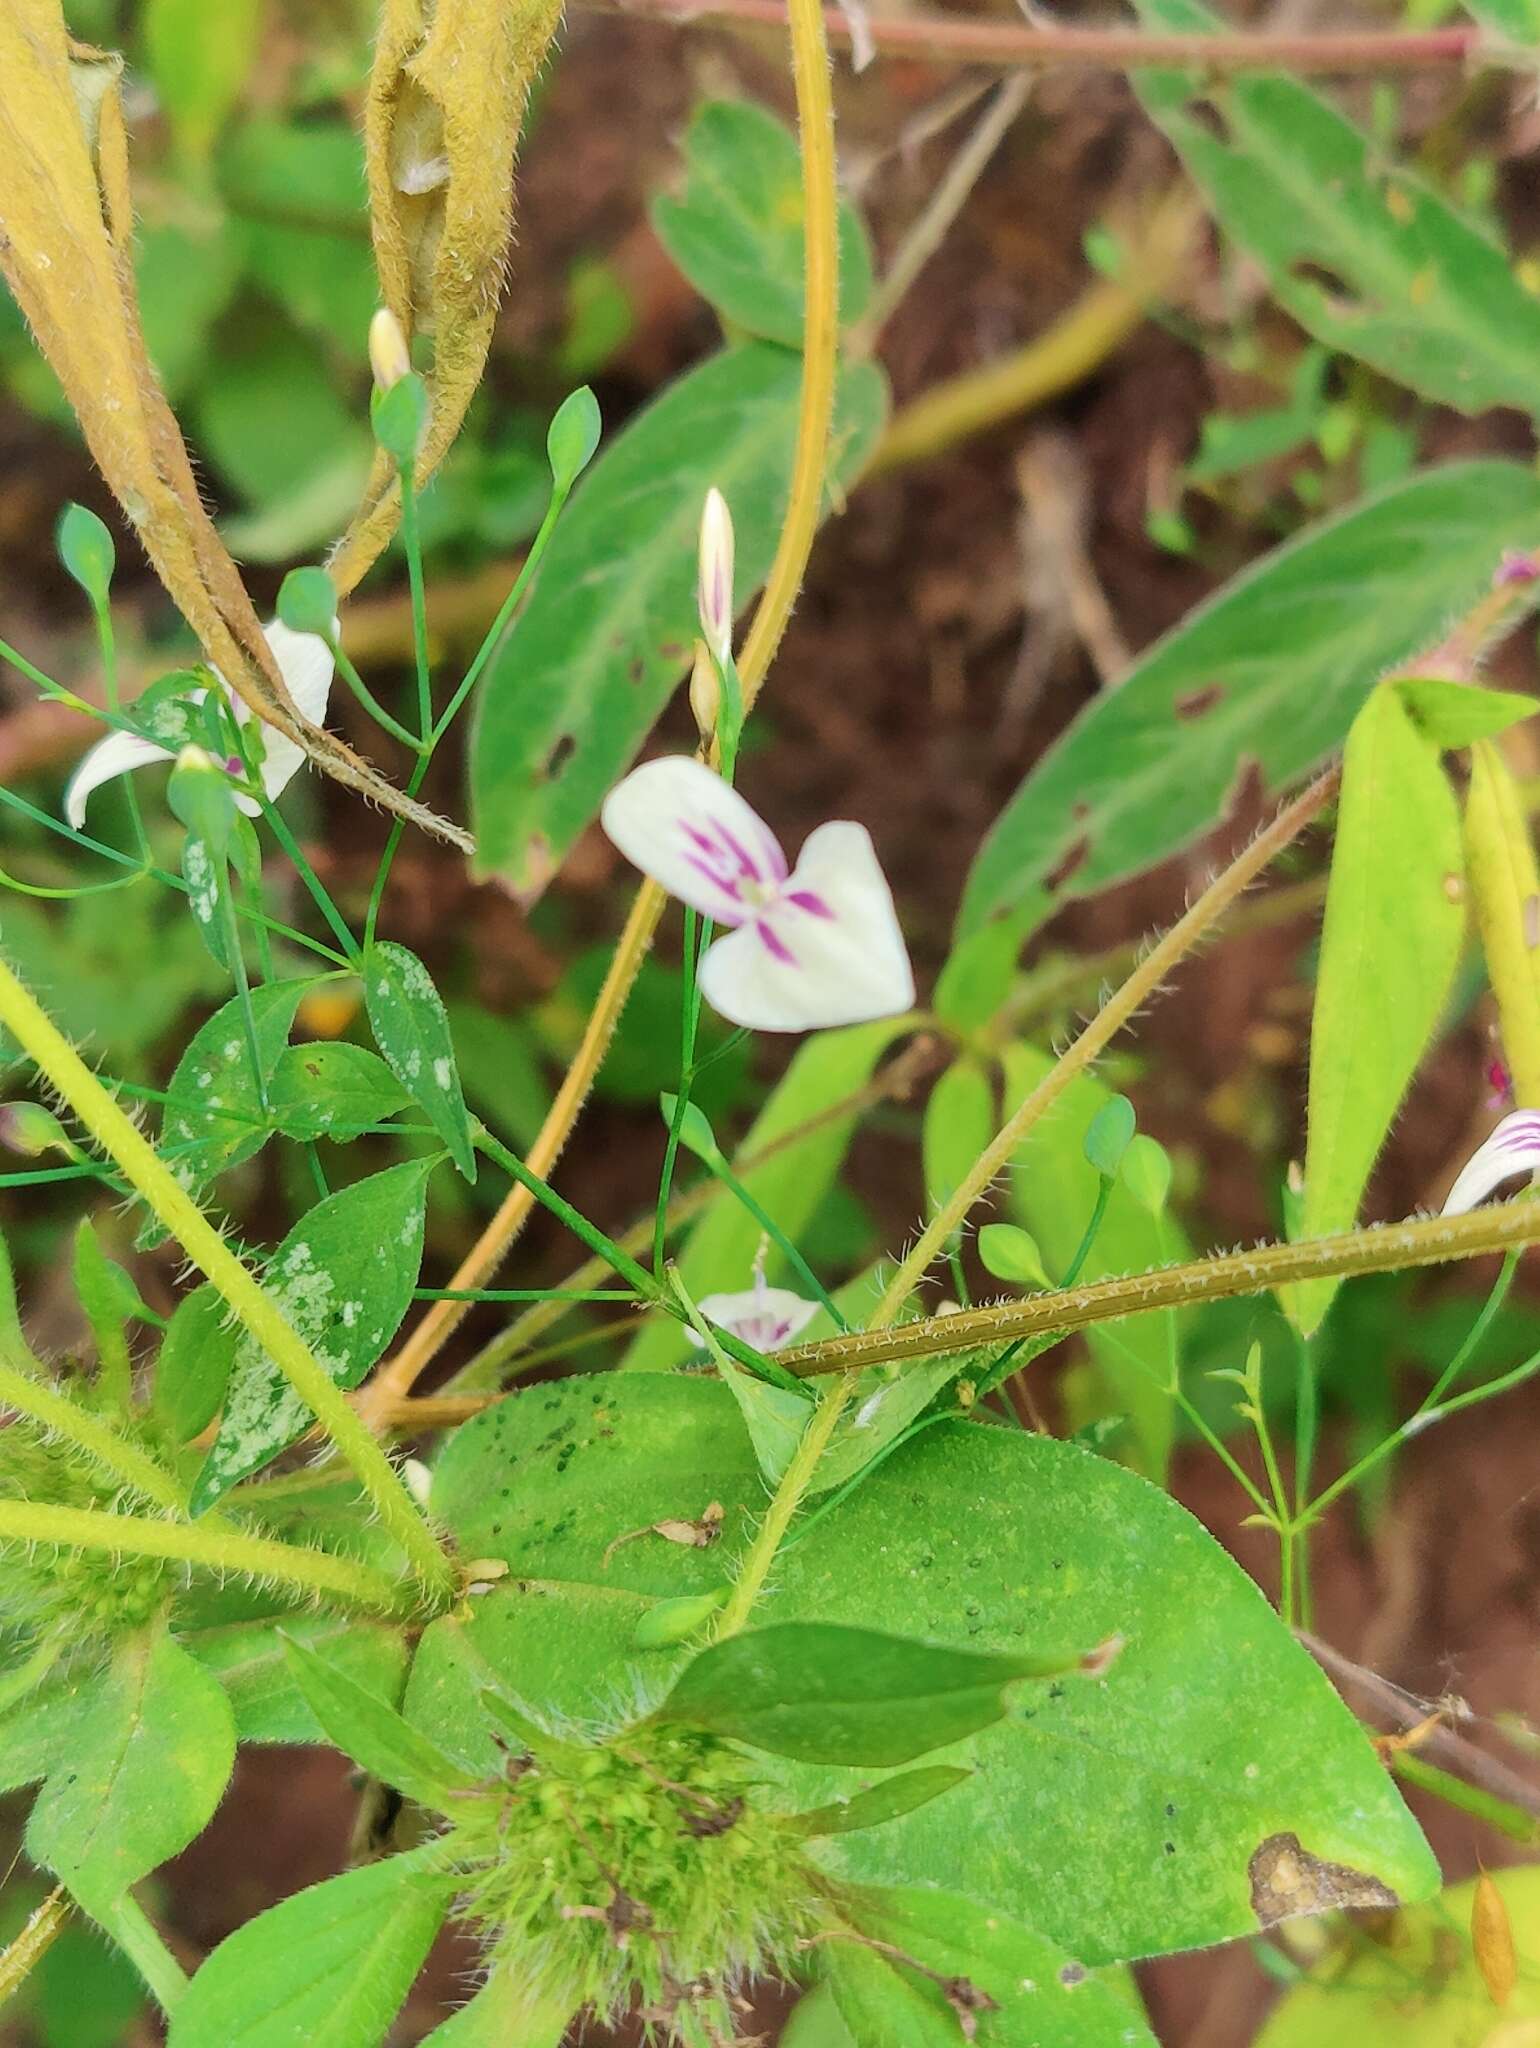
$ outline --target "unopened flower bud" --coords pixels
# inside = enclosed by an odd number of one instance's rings
[[[695,646],[695,658],[689,686],[689,701],[702,741],[709,747],[715,740],[720,713],[721,691],[715,662],[704,642],[697,639]]]
[[[13,1101],[0,1105],[0,1144],[21,1156],[37,1158],[52,1149],[72,1156],[77,1150],[56,1116],[42,1105],[31,1101]]]
[[[698,607],[701,629],[708,647],[718,661],[725,662],[730,657],[734,610],[733,592],[734,536],[730,512],[720,491],[714,486],[708,491],[701,520],[699,544]]]
[[[375,312],[370,323],[368,345],[370,363],[376,385],[380,390],[387,390],[411,371],[411,359],[405,335],[397,316],[388,308],[382,307]]]

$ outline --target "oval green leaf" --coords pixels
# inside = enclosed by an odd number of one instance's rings
[[[476,1179],[476,1160],[446,1010],[428,971],[414,953],[394,942],[378,942],[370,948],[364,967],[365,1005],[371,1029],[389,1067],[445,1142],[459,1171],[470,1182]]]

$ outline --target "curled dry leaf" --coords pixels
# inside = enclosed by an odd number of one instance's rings
[[[0,268],[79,419],[89,449],[137,533],[155,569],[215,665],[256,713],[302,748],[324,771],[392,810],[468,848],[469,838],[410,801],[339,740],[297,714],[238,572],[200,498],[185,444],[147,354],[140,324],[131,255],[132,213],[126,138],[119,93],[121,58],[72,41],[57,0],[14,0],[0,11],[0,153],[11,168],[0,190]]]
[[[365,139],[374,245],[384,299],[407,335],[432,339],[432,413],[417,463],[418,482],[428,476],[453,442],[482,373],[493,329],[511,232],[513,162],[529,94],[561,17],[560,0],[384,0],[367,98]],[[389,540],[399,516],[399,489],[389,457],[378,456],[361,507],[329,566],[340,591],[352,589]]]

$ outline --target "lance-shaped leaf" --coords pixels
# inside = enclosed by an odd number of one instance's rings
[[[957,1766],[937,1765],[901,1772],[846,1798],[796,1816],[793,1823],[808,1837],[851,1832],[880,1824],[899,1817],[944,1794],[971,1774]]]
[[[454,1898],[456,1878],[435,1867],[432,1847],[362,1867],[300,1891],[241,1927],[214,1950],[177,2006],[169,2035],[170,2048],[291,2048],[298,2042],[324,2044],[324,2048],[377,2048],[389,2029]]]
[[[732,511],[736,538],[736,587],[741,602],[768,571],[788,491],[800,377],[798,357],[769,343],[749,343],[714,356],[674,384],[607,445],[589,469],[548,548],[541,575],[482,683],[470,766],[482,869],[501,874],[527,895],[538,893],[629,765],[687,666],[698,629],[696,575],[697,531],[708,486],[718,486]],[[881,372],[866,363],[846,368],[839,380],[830,464],[831,490],[857,473],[881,426],[887,397]]]
[[[293,1679],[328,1740],[363,1769],[415,1801],[431,1808],[444,1809],[456,1793],[472,1789],[477,1781],[449,1760],[427,1737],[407,1723],[395,1709],[342,1668],[293,1636],[284,1636],[284,1649]]]
[[[1314,338],[1430,398],[1469,414],[1512,405],[1532,415],[1540,408],[1540,303],[1521,283],[1507,252],[1304,83],[1282,76],[1234,77],[1211,89],[1191,74],[1165,71],[1143,73],[1139,94],[1197,179],[1223,227],[1262,266],[1275,297]],[[1201,32],[1221,25],[1200,0],[1141,0],[1140,11],[1151,27]]]
[[[29,1855],[58,1874],[89,1913],[107,1908],[132,1884],[185,1847],[209,1820],[225,1788],[234,1759],[235,1740],[232,1710],[218,1681],[159,1627],[120,1643],[107,1678],[72,1725],[69,1743],[38,1795],[26,1830]]]
[[[1007,1713],[1009,1689],[1022,1679],[1073,1669],[1074,1659],[986,1656],[863,1629],[809,1622],[782,1624],[729,1637],[701,1652],[680,1676],[657,1717],[705,1728],[762,1749],[810,1762],[887,1766],[900,1764],[992,1725]]]
[[[430,474],[454,440],[482,374],[500,297],[511,231],[514,158],[530,94],[561,16],[560,0],[385,0],[378,25],[365,112],[365,145],[375,255],[384,299],[409,338],[419,334],[432,340],[432,411],[415,470],[419,483]],[[378,457],[360,508],[331,565],[340,592],[352,589],[389,540],[399,516],[399,490],[391,461]]]
[[[1430,471],[1293,540],[1249,569],[1142,657],[1117,691],[1100,696],[1027,776],[975,858],[959,923],[964,936],[1012,913],[1030,930],[1066,900],[1088,895],[1179,851],[1217,821],[1241,774],[1254,772],[1268,793],[1286,789],[1342,745],[1354,715],[1379,678],[1434,645],[1455,617],[1487,588],[1504,549],[1540,546],[1540,485],[1514,465],[1475,462]]]
[[[517,1968],[507,1965],[497,1968],[472,1999],[424,2039],[420,2048],[512,2048],[561,2048],[573,2015],[565,2003],[540,1998]]]
[[[1371,1170],[1442,1013],[1460,956],[1465,920],[1459,891],[1464,870],[1458,807],[1435,746],[1419,733],[1395,688],[1380,688],[1357,716],[1347,742],[1312,1021],[1304,1198],[1297,1236],[1318,1238],[1352,1228]],[[1286,1291],[1287,1306],[1303,1331],[1316,1329],[1336,1292],[1336,1281],[1312,1281]]]
[[[375,1039],[392,1072],[423,1110],[448,1147],[459,1171],[471,1182],[476,1179],[476,1160],[447,1014],[427,968],[406,948],[391,941],[371,946],[365,965],[364,980],[366,1010]]]
[[[339,1387],[354,1388],[380,1356],[406,1314],[421,1264],[426,1186],[434,1161],[413,1160],[345,1187],[322,1200],[295,1224],[269,1260],[265,1282],[276,1303]],[[314,1418],[257,1341],[246,1336],[239,1345],[220,1429],[193,1488],[190,1511],[201,1514],[241,1479],[258,1470],[303,1433]]]
[[[468,846],[466,836],[402,794],[335,737],[298,715],[233,561],[202,502],[180,431],[154,375],[141,332],[132,265],[133,204],[128,181],[126,133],[119,96],[121,60],[70,41],[58,0],[17,0],[0,11],[0,154],[26,170],[0,187],[0,267],[75,412],[91,453],[138,534],[158,574],[210,657],[244,701],[333,775],[394,811]]]
[[[323,1654],[327,1666],[382,1703],[399,1696],[409,1658],[402,1632],[385,1624],[324,1615],[297,1614],[290,1609],[279,1620],[253,1619],[195,1630],[184,1638],[189,1651],[219,1678],[234,1712],[238,1740],[243,1743],[315,1743],[326,1735],[296,1681],[288,1648],[296,1639]]]

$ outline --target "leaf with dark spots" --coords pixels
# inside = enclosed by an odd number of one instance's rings
[[[1044,886],[1051,893],[1060,890],[1084,864],[1091,853],[1091,840],[1089,834],[1082,834],[1070,847],[1044,878]]]
[[[1196,720],[1215,708],[1224,697],[1224,685],[1216,682],[1182,694],[1175,698],[1173,707],[1178,718],[1185,721]]]
[[[1252,1905],[1260,1925],[1266,1929],[1287,1918],[1348,1909],[1394,1910],[1401,1902],[1395,1892],[1370,1873],[1314,1856],[1302,1846],[1298,1834],[1286,1830],[1267,1837],[1252,1855],[1248,1867]]]

